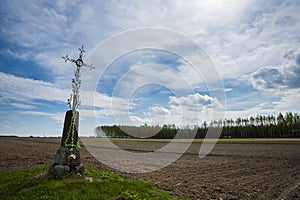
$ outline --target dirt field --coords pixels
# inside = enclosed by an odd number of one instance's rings
[[[300,140],[286,140],[282,141],[276,141],[236,142],[222,142],[217,144],[209,155],[203,159],[198,159],[198,153],[202,142],[194,142],[187,152],[179,159],[171,165],[158,171],[149,173],[137,174],[122,173],[114,170],[100,163],[92,157],[84,147],[81,150],[81,158],[84,165],[93,168],[112,171],[128,178],[149,182],[160,188],[168,191],[172,194],[178,196],[193,199],[300,199]],[[24,138],[0,137],[0,171],[9,170],[22,169],[35,166],[48,165],[52,165],[56,151],[60,144],[60,138]],[[121,147],[128,150],[135,150],[149,151],[160,147],[166,144],[165,142],[143,142],[121,141],[116,140],[115,143]]]

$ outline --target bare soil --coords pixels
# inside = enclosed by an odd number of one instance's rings
[[[225,142],[217,143],[213,150],[209,155],[202,159],[197,156],[202,142],[194,142],[189,149],[182,157],[172,164],[158,171],[140,174],[135,174],[123,173],[112,169],[104,165],[92,157],[83,145],[81,152],[81,160],[84,165],[91,168],[110,171],[121,175],[125,177],[151,183],[158,187],[167,191],[172,195],[194,199],[296,199],[300,199],[300,140],[294,140],[289,140],[275,141],[236,142]],[[56,151],[59,147],[61,138],[30,138],[0,137],[0,171],[23,169],[31,167],[39,166],[52,165]],[[167,143],[161,142],[134,142],[133,141],[115,141],[115,143],[124,149],[138,151],[149,151],[160,147]]]

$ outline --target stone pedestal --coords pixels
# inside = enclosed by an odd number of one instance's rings
[[[79,148],[80,148],[78,137],[78,131],[79,113],[78,111],[74,111],[70,110],[66,112],[65,117],[61,143],[61,147],[57,150],[54,162],[51,166],[50,169],[50,173],[56,176],[61,176],[68,172],[75,171],[81,173],[84,171],[84,167],[81,163],[80,158],[80,152]]]
[[[77,111],[68,110],[65,115],[64,125],[63,130],[61,144],[62,147],[72,147],[72,145],[77,144],[78,140],[78,136],[79,112]]]

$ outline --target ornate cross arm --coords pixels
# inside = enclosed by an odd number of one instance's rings
[[[83,48],[83,44],[82,47],[78,49],[80,51],[79,56],[76,60],[72,58],[68,57],[68,55],[64,56],[66,57],[61,57],[66,60],[64,61],[67,62],[67,61],[75,63],[77,67],[85,66],[86,67],[90,69],[94,69],[95,68],[91,65],[93,64],[88,64],[83,62],[83,54],[85,51]]]
[[[72,92],[71,97],[72,98],[68,99],[68,103],[74,112],[80,103],[79,96],[79,91],[81,82],[80,77],[80,69],[82,66],[86,67],[90,69],[94,69],[95,68],[91,65],[93,64],[87,64],[83,62],[83,53],[85,52],[82,44],[82,47],[78,49],[80,51],[79,56],[77,59],[74,59],[67,56],[61,58],[65,59],[65,62],[68,62],[67,61],[75,63],[77,67],[74,73],[75,78],[73,79],[72,80]]]

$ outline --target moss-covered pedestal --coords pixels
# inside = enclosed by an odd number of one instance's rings
[[[51,166],[50,169],[50,173],[56,176],[61,176],[68,172],[75,171],[81,173],[84,171],[84,167],[80,160],[80,148],[78,136],[78,131],[79,113],[78,111],[68,110],[65,115],[64,126],[62,135],[61,146],[57,151],[54,162]]]

